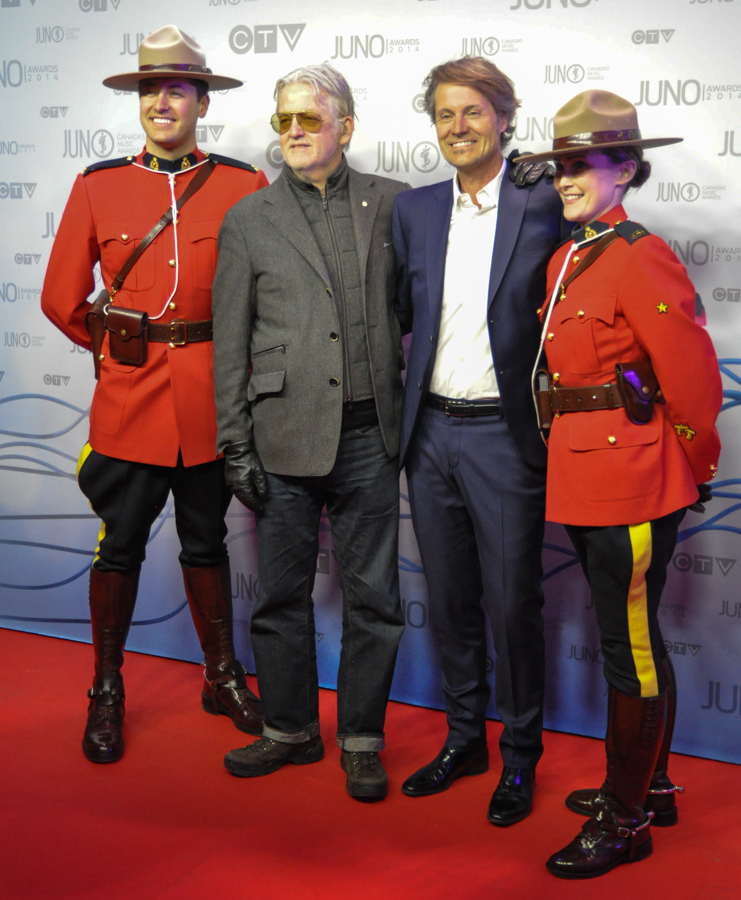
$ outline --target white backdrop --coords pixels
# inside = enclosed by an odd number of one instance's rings
[[[632,218],[668,240],[696,284],[723,370],[726,401],[719,425],[724,446],[714,500],[704,517],[690,512],[685,520],[661,608],[661,625],[680,680],[676,750],[741,763],[741,612],[739,552],[741,483],[741,377],[741,193],[741,91],[737,63],[741,0],[481,0],[378,0],[371,5],[329,0],[158,0],[0,0],[0,331],[0,625],[88,641],[87,576],[99,525],[75,483],[75,462],[87,435],[87,417],[94,384],[91,357],[56,331],[40,312],[39,297],[52,240],[76,172],[91,162],[137,152],[143,143],[135,96],[104,89],[101,78],[136,67],[140,38],[164,24],[174,22],[204,45],[211,69],[245,79],[243,89],[215,96],[198,136],[201,148],[251,161],[274,179],[283,164],[269,120],[274,80],[297,66],[329,59],[349,78],[360,110],[349,158],[354,167],[422,185],[451,177],[420,104],[421,84],[431,66],[464,53],[485,55],[512,77],[523,102],[512,146],[535,151],[548,148],[554,111],[577,92],[590,88],[610,89],[637,103],[644,135],[682,135],[685,143],[648,153],[655,170],[650,182],[626,203]],[[597,736],[604,734],[605,694],[597,630],[583,578],[563,529],[549,524],[544,551],[548,664],[547,727]],[[172,511],[169,505],[152,531],[129,648],[197,662],[201,655],[185,605]],[[425,588],[402,479],[401,576],[407,622],[392,697],[429,706],[441,706],[437,660],[429,629]],[[234,502],[228,520],[239,656],[250,668],[249,620],[257,586],[253,517]],[[321,684],[335,686],[341,613],[334,555],[325,522],[315,593]]]

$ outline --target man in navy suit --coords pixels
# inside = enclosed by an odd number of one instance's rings
[[[404,332],[412,332],[403,413],[400,460],[406,467],[412,516],[428,587],[431,622],[440,651],[448,730],[445,745],[437,758],[408,778],[401,789],[409,796],[423,796],[446,790],[457,777],[484,773],[489,768],[484,715],[490,694],[487,678],[486,610],[491,624],[496,655],[496,703],[504,728],[500,741],[504,769],[487,814],[494,825],[512,825],[531,812],[535,767],[542,753],[544,674],[543,602],[541,553],[544,527],[546,451],[538,432],[529,383],[540,339],[538,311],[544,300],[547,263],[561,236],[561,204],[550,179],[539,169],[512,171],[502,152],[512,135],[518,102],[511,81],[486,59],[468,57],[436,67],[427,77],[425,99],[444,157],[457,170],[454,180],[397,195],[394,211],[394,243],[398,274],[397,312]]]

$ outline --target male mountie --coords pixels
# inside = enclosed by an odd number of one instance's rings
[[[208,88],[221,90],[240,86],[242,82],[212,73],[198,44],[174,26],[165,26],[147,37],[140,46],[138,71],[105,79],[106,87],[139,92],[141,121],[147,140],[141,154],[89,166],[75,183],[54,243],[42,294],[42,310],[72,341],[91,350],[94,345],[86,329],[87,299],[94,287],[93,268],[97,261],[111,300],[99,312],[101,347],[96,349],[99,374],[90,414],[90,436],[78,462],[78,483],[103,523],[90,576],[90,606],[96,667],[82,749],[89,760],[101,763],[117,761],[123,753],[124,686],[120,671],[150,529],[172,490],[186,593],[206,662],[202,701],[205,712],[229,715],[240,730],[259,735],[263,723],[259,702],[247,687],[242,666],[235,657],[225,515],[231,497],[223,476],[224,461],[216,455],[216,428],[211,369],[211,284],[215,270],[217,232],[225,212],[243,197],[268,183],[263,174],[246,164],[201,152],[196,145],[196,124],[209,108]],[[165,212],[171,214],[128,272],[124,275],[124,265]]]

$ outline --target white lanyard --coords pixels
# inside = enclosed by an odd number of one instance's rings
[[[573,252],[587,243],[591,243],[595,238],[591,238],[579,243],[574,242],[567,253],[560,273],[550,299],[544,320],[539,347],[531,377],[531,381],[533,401],[537,412],[538,408],[537,404],[535,379],[542,353],[549,325],[550,320],[556,301],[556,297],[561,286],[567,266]],[[610,228],[599,235],[600,239],[615,229]]]
[[[138,163],[133,164],[146,171],[155,174],[167,175],[171,197],[172,219],[174,238],[175,260],[175,281],[173,289],[166,301],[160,313],[156,316],[149,316],[150,321],[157,320],[163,316],[177,291],[179,280],[179,261],[178,234],[177,230],[178,218],[177,201],[175,195],[175,179],[178,174],[184,174],[185,171],[191,171],[206,163],[209,159],[205,159],[195,165],[181,172],[170,173],[157,170],[151,169]]]

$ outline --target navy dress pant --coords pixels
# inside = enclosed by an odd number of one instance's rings
[[[486,610],[490,620],[496,654],[496,708],[505,728],[499,743],[505,767],[535,767],[542,753],[544,674],[543,592],[541,587],[545,502],[545,469],[532,468],[520,456],[504,418],[495,415],[472,418],[449,417],[443,412],[425,407],[406,467],[412,516],[428,588],[431,624],[439,646],[449,734],[446,743],[451,749],[468,750],[485,741],[485,712],[490,695],[487,674]]]

